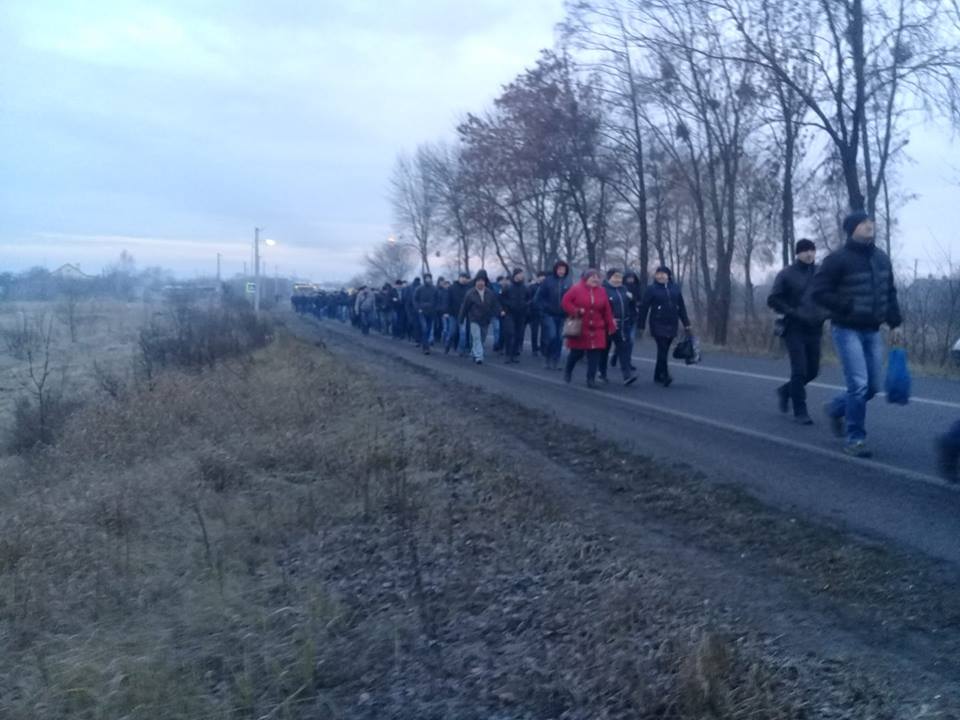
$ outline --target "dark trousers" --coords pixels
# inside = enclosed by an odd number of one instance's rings
[[[540,349],[541,319],[539,315],[528,317],[528,324],[530,331],[531,347],[533,354],[539,353]]]
[[[581,358],[586,354],[587,362],[587,378],[589,382],[595,380],[602,356],[606,353],[605,349],[584,350],[578,349],[571,349],[568,354],[566,364],[566,375],[571,375],[574,368]]]
[[[619,330],[607,338],[607,346],[600,357],[599,373],[601,377],[606,377],[610,350],[613,349],[616,358],[621,370],[624,381],[630,376],[631,372],[630,344],[624,332]]]
[[[791,368],[790,380],[780,387],[780,392],[791,398],[795,416],[801,416],[807,414],[805,385],[818,377],[821,354],[822,333],[820,329],[813,330],[801,328],[789,328],[783,337],[789,356]]]
[[[653,336],[657,346],[657,357],[654,376],[654,381],[662,381],[670,377],[668,366],[669,351],[674,339],[673,337],[669,337]]]
[[[524,330],[526,322],[525,314],[512,312],[508,311],[501,319],[502,335],[502,340],[503,348],[508,359],[519,357],[523,343]]]
[[[944,445],[956,453],[960,454],[960,421],[957,421],[952,425],[948,431],[943,437],[943,441]]]

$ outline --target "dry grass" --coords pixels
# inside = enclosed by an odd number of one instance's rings
[[[884,717],[884,707],[852,700],[847,680],[815,697],[810,691],[820,677],[813,664],[789,660],[705,606],[662,557],[638,558],[551,499],[553,477],[531,478],[519,460],[474,431],[469,412],[487,412],[469,403],[454,414],[439,400],[401,389],[387,391],[324,351],[282,335],[271,347],[203,373],[167,371],[117,397],[104,393],[71,417],[59,443],[41,452],[10,460],[0,486],[0,718],[13,720],[47,718],[492,718],[717,718]],[[868,684],[858,691],[871,702],[882,697]]]

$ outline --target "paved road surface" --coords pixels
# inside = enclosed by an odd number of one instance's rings
[[[484,366],[438,352],[426,357],[409,343],[372,334],[366,339],[351,327],[326,320],[319,323],[304,317],[299,328],[316,327],[335,349],[361,347],[376,353],[390,353],[532,407],[556,413],[561,418],[629,446],[634,451],[671,461],[681,461],[705,472],[713,481],[737,484],[769,504],[806,516],[813,516],[872,537],[890,540],[960,566],[960,490],[935,478],[932,438],[960,416],[960,383],[934,378],[914,378],[914,399],[906,407],[890,405],[878,397],[868,407],[868,440],[876,455],[871,461],[851,459],[839,452],[839,442],[829,432],[818,408],[841,388],[840,368],[827,367],[808,393],[816,427],[798,427],[776,410],[774,389],[787,373],[787,362],[713,352],[698,366],[673,365],[674,383],[668,390],[652,383],[653,362],[649,340],[639,342],[635,361],[641,378],[631,389],[614,382],[599,391],[585,388],[583,362],[569,387],[558,372],[545,371],[539,361],[526,354],[519,365],[504,365],[499,357],[490,353]],[[611,381],[620,374],[611,368]]]

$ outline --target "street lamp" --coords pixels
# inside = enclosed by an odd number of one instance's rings
[[[254,242],[254,276],[255,274],[254,285],[255,290],[254,297],[254,307],[255,313],[259,313],[261,288],[260,287],[260,261],[259,252],[260,232],[264,229],[259,227],[255,227]],[[277,244],[275,240],[267,238],[263,240],[267,246],[272,247]]]

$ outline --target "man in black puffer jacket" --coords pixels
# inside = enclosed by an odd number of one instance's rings
[[[436,315],[438,308],[438,289],[433,283],[431,274],[425,272],[422,277],[422,284],[413,292],[413,303],[419,324],[420,332],[420,345],[424,354],[429,354],[433,341]]]
[[[560,370],[563,344],[563,328],[565,316],[562,306],[562,298],[572,286],[572,280],[569,276],[569,265],[563,261],[558,261],[554,265],[552,273],[541,282],[534,300],[542,319],[541,347],[545,360],[546,369]]]
[[[523,345],[524,331],[526,323],[528,296],[523,269],[518,268],[513,271],[510,282],[503,285],[500,296],[500,303],[504,313],[502,320],[503,336],[503,344],[506,363],[519,363],[519,356]]]
[[[787,412],[792,399],[795,422],[810,426],[812,422],[807,411],[805,386],[818,376],[820,363],[823,325],[826,313],[812,301],[812,282],[817,268],[815,243],[808,239],[800,239],[795,246],[795,262],[778,273],[767,301],[769,307],[784,316],[783,339],[789,355],[791,370],[790,380],[776,389],[781,412]]]
[[[875,395],[879,387],[884,353],[883,342],[879,332],[880,326],[885,323],[892,329],[898,328],[902,321],[890,258],[874,244],[875,224],[864,211],[855,211],[844,219],[843,228],[847,235],[847,243],[826,258],[814,277],[812,291],[813,300],[830,312],[832,337],[843,366],[847,389],[826,407],[835,434],[846,437],[844,452],[855,457],[867,457],[871,455],[865,444],[866,433],[865,426],[866,403]]]

